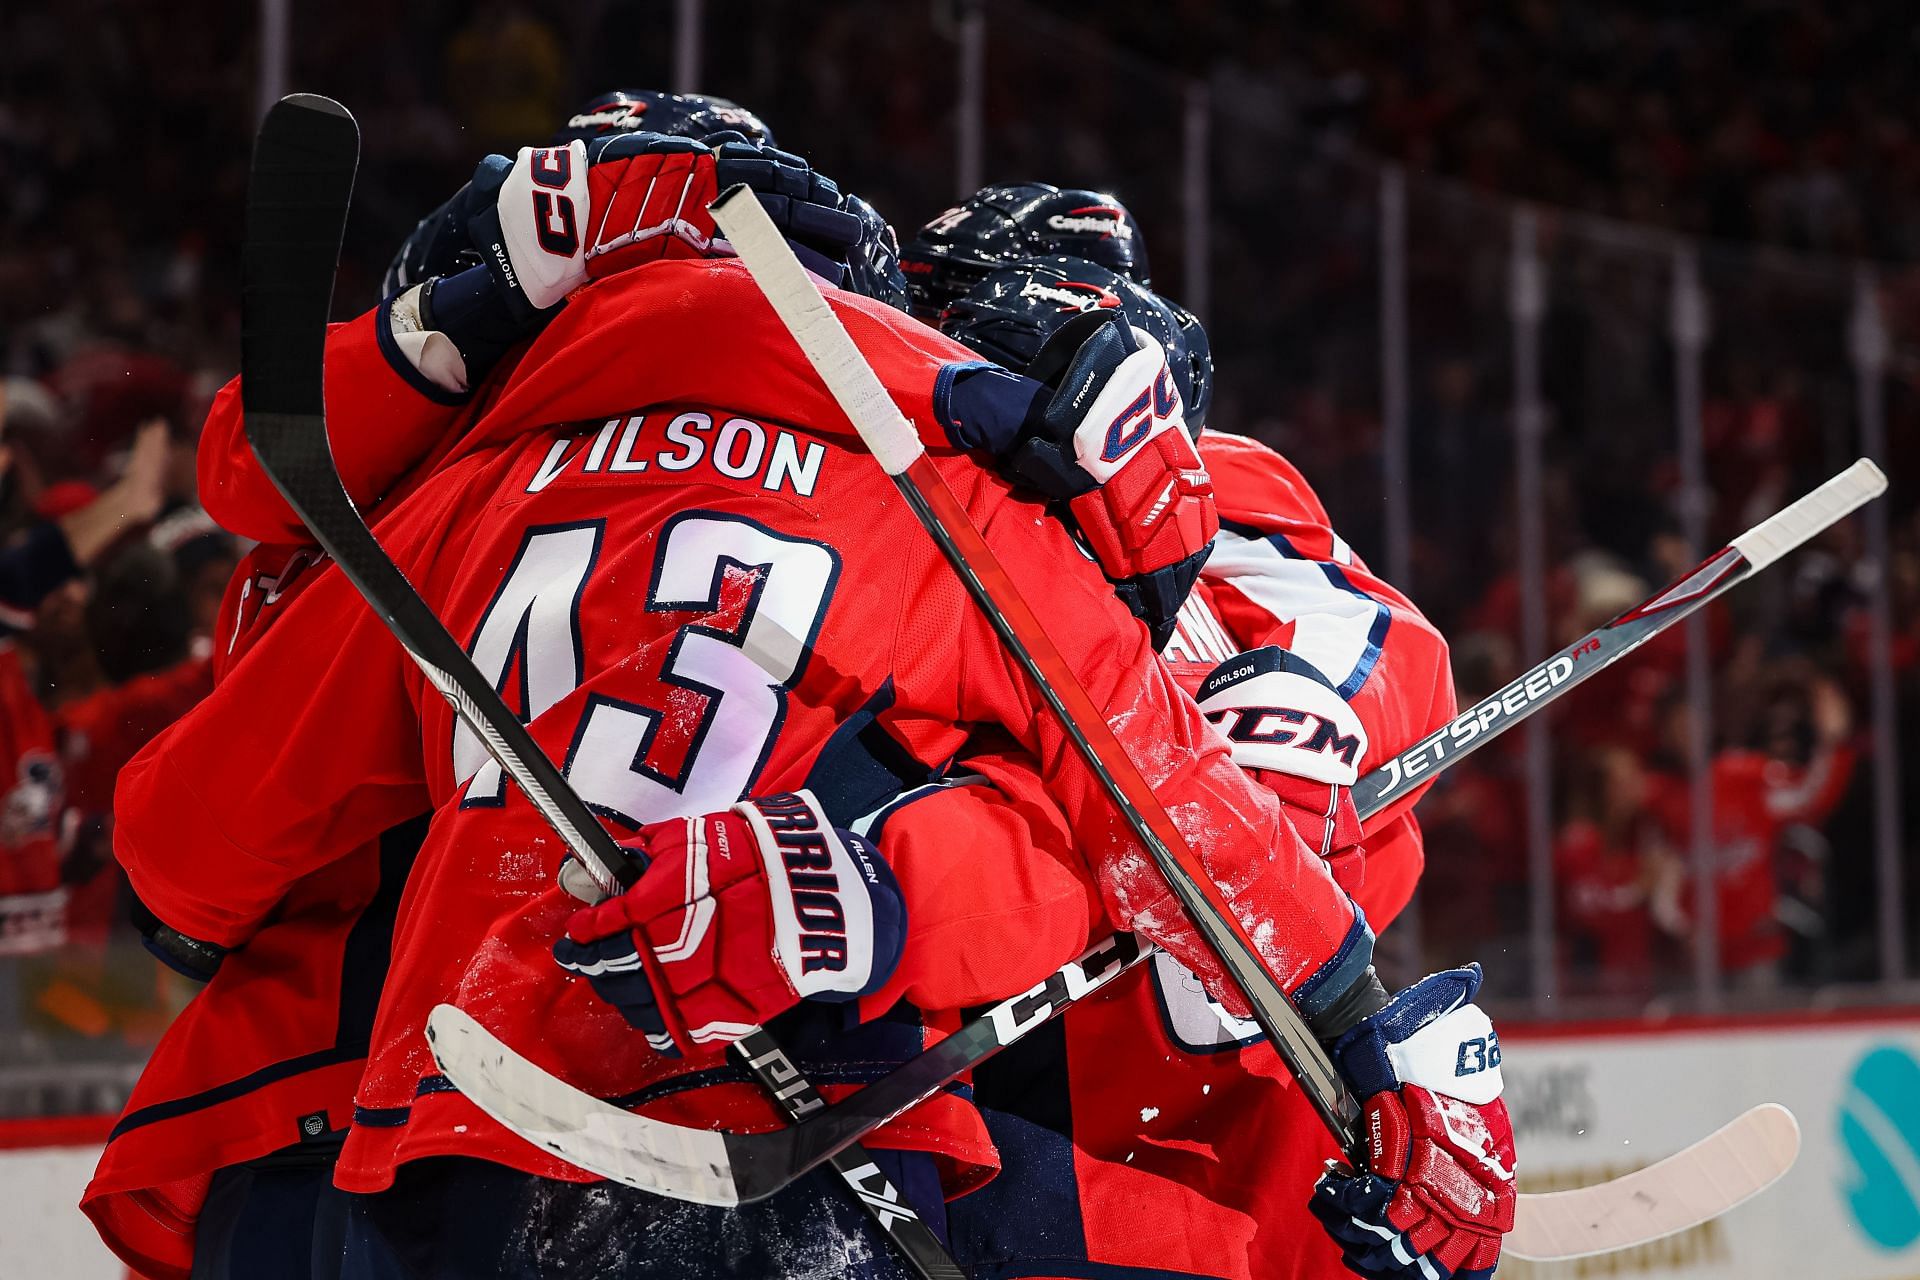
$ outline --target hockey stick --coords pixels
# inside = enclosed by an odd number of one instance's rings
[[[563,1159],[615,1181],[697,1203],[731,1205],[769,1196],[818,1163],[833,1142],[886,1122],[946,1082],[919,1075],[944,1047],[963,1041],[962,1054],[985,1042],[990,1048],[962,1066],[940,1058],[955,1075],[1049,1021],[1071,1002],[1105,985],[1154,951],[1123,933],[1023,995],[1001,1003],[884,1079],[796,1126],[753,1136],[683,1127],[629,1113],[553,1078],[448,1004],[433,1013],[433,1044],[440,1064],[467,1095],[502,1124]],[[1504,1241],[1503,1252],[1532,1261],[1561,1260],[1637,1247],[1719,1216],[1770,1186],[1793,1166],[1799,1151],[1798,1125],[1784,1106],[1761,1104],[1681,1152],[1620,1178],[1568,1191],[1519,1195],[1514,1229]],[[892,1111],[882,1111],[876,1092],[898,1100]]]
[[[901,413],[757,199],[743,185],[724,192],[709,208],[755,281],[875,458],[939,548],[1010,655],[1022,668],[1137,840],[1145,847],[1188,918],[1244,994],[1260,1027],[1343,1150],[1358,1156],[1357,1107],[1326,1053],[1263,961],[1251,936],[1174,824],[1057,647],[925,452],[916,429]]]
[[[436,688],[521,788],[604,892],[617,892],[638,878],[636,858],[618,846],[375,539],[344,490],[331,454],[324,416],[324,344],[334,279],[360,150],[357,124],[343,106],[323,96],[296,94],[272,107],[259,131],[250,174],[243,267],[242,390],[247,438],[263,468],[308,528]],[[848,1146],[831,1161],[862,1206],[925,1280],[965,1280],[944,1247],[862,1149]],[[757,1028],[739,1042],[736,1055],[790,1121],[825,1107],[824,1101],[767,1033]]]
[[[1531,1260],[1562,1260],[1612,1252],[1660,1239],[1715,1218],[1769,1187],[1793,1165],[1800,1148],[1800,1127],[1790,1111],[1776,1103],[1757,1105],[1698,1142],[1654,1164],[1602,1184],[1560,1192],[1522,1196],[1514,1228],[1504,1241],[1503,1252]]]
[[[849,1137],[866,1133],[922,1100],[966,1068],[983,1061],[1142,959],[1151,950],[1124,936],[1104,943],[1019,996],[1003,1001],[895,1072],[806,1122],[775,1134],[743,1135],[686,1130],[621,1111],[553,1080],[449,1006],[437,1010],[431,1027],[442,1068],[488,1111],[522,1135],[608,1177],[691,1199],[726,1204],[768,1195]],[[1490,739],[1885,490],[1885,478],[1865,459],[1746,533],[1649,601],[1608,623],[1460,718],[1480,722],[1475,735]],[[1586,1251],[1620,1249],[1658,1237],[1616,1210],[1620,1195],[1633,1194],[1644,1204],[1647,1191],[1607,1183],[1550,1198],[1561,1217],[1588,1212],[1611,1223],[1614,1232]],[[1402,767],[1374,771],[1355,788],[1361,817],[1370,817],[1405,794]],[[1430,767],[1435,774],[1468,752],[1435,748]],[[1521,1220],[1529,1221],[1549,1203],[1539,1197],[1522,1196]],[[1418,756],[1448,735],[1445,728],[1396,759]],[[1793,1157],[1787,1151],[1754,1190],[1786,1171]],[[1717,1212],[1731,1207],[1740,1197],[1722,1197]]]
[[[1875,463],[1863,457],[1809,493],[1736,538],[1652,598],[1613,619],[1536,666],[1358,780],[1351,794],[1363,818],[1374,814],[1430,780],[1430,774],[1475,751],[1516,720],[1598,672],[1885,491],[1887,479]]]

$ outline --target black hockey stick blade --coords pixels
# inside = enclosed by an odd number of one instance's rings
[[[249,428],[255,415],[320,417],[324,410],[321,372],[335,274],[359,157],[359,130],[351,114],[337,102],[316,95],[296,94],[273,105],[258,133],[249,182],[243,261],[242,371]]]
[[[357,163],[358,130],[344,106],[320,96],[300,94],[285,98],[271,109],[257,138],[248,194],[243,286],[242,391],[247,438],[267,474],[327,553],[333,557],[436,688],[506,769],[604,890],[614,892],[635,874],[630,863],[529,734],[377,543],[341,485],[328,442],[324,414],[324,344],[333,283]]]
[[[243,401],[248,441],[275,486],[436,688],[530,799],[604,891],[615,892],[638,876],[638,862],[623,852],[375,539],[342,486],[327,437],[324,408],[324,347],[333,285],[358,159],[359,134],[350,112],[329,98],[302,94],[285,98],[271,109],[258,135],[250,179],[243,270]],[[833,1165],[857,1200],[924,1280],[964,1280],[952,1258],[873,1161],[855,1145],[857,1137],[832,1152]],[[790,1120],[826,1105],[769,1035],[755,1029],[738,1057]]]

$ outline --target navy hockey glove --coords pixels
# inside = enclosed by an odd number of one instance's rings
[[[203,983],[210,981],[218,971],[227,953],[227,948],[192,938],[163,923],[136,895],[129,907],[132,922],[141,935],[143,946],[166,966],[185,977]]]
[[[866,202],[849,200],[833,180],[812,170],[809,162],[795,154],[752,142],[739,132],[729,131],[708,136],[703,141],[716,152],[716,182],[720,192],[740,183],[749,187],[785,237],[800,250],[807,251],[840,269],[871,234],[862,214]],[[836,277],[803,256],[803,262],[831,280]]]
[[[475,384],[512,346],[542,329],[565,291],[583,280],[569,283],[563,267],[557,276],[538,250],[530,220],[508,218],[504,227],[498,210],[501,197],[517,173],[530,168],[529,151],[518,161],[492,154],[479,161],[471,181],[416,229],[387,273],[390,324],[396,337],[420,331],[443,333],[460,353],[460,367],[444,374],[462,390]]]
[[[1472,1003],[1482,980],[1476,965],[1429,976],[1394,996],[1387,1004],[1342,1034],[1331,1047],[1335,1063],[1365,1110],[1366,1170],[1330,1170],[1317,1182],[1309,1207],[1341,1248],[1346,1267],[1364,1276],[1406,1280],[1489,1280],[1499,1259],[1502,1237],[1513,1227],[1517,1203],[1514,1134],[1502,1094],[1499,1040],[1486,1014]]]
[[[669,1054],[712,1052],[801,1001],[848,1002],[882,988],[898,965],[905,939],[906,912],[896,880],[877,849],[859,836],[833,828],[809,791],[749,799],[724,812],[646,825],[631,846],[652,861],[632,888],[576,913],[553,951],[560,966],[584,978],[661,1052]]]
[[[1159,342],[1112,311],[1096,309],[1071,319],[1049,338],[1023,376],[986,366],[957,366],[936,397],[936,410],[957,445],[993,452],[1003,476],[1045,497],[1066,502],[1075,523],[1122,600],[1148,626],[1157,649],[1169,639],[1180,609],[1210,552],[1219,525],[1212,484],[1185,424],[1181,398]]]

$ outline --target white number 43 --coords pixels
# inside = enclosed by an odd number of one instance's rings
[[[838,555],[822,543],[788,536],[738,516],[695,510],[678,514],[664,525],[644,606],[647,611],[699,614],[670,637],[658,681],[670,691],[659,707],[595,692],[587,697],[562,768],[583,799],[594,810],[629,826],[716,811],[744,797],[761,769],[785,716],[787,690],[801,675],[839,573]],[[476,664],[529,720],[536,719],[581,686],[585,666],[580,607],[601,550],[604,521],[530,527],[469,648]],[[453,740],[454,775],[467,783],[462,808],[504,804],[504,779],[476,736],[461,723]]]

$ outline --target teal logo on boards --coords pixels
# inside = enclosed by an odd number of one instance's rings
[[[1859,1229],[1874,1243],[1889,1250],[1902,1249],[1920,1240],[1920,1063],[1902,1047],[1880,1047],[1863,1056],[1851,1075],[1838,1118],[1839,1137],[1846,1156],[1840,1190]]]

